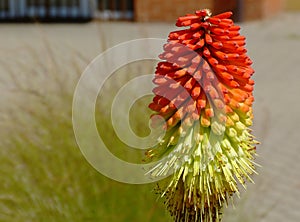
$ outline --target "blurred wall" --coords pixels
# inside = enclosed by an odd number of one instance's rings
[[[246,21],[260,19],[270,18],[275,16],[283,12],[285,8],[285,1],[287,0],[244,0],[242,21]]]
[[[298,0],[286,0],[286,9],[290,11],[300,11],[300,1]]]
[[[271,17],[283,12],[285,10],[285,6],[286,0],[265,0],[264,2],[263,9],[262,7],[264,17],[269,18],[267,17]],[[300,0],[296,0],[298,1]]]
[[[233,11],[234,15],[233,19],[237,21],[245,21],[261,19],[272,17],[277,15],[284,11],[285,7],[285,0],[184,0],[135,0],[134,4],[135,12],[135,20],[144,22],[145,21],[162,21],[173,22],[179,16],[184,15],[188,13],[192,13],[196,10],[206,8],[212,9],[213,14],[220,13],[229,10]],[[300,0],[293,0],[298,2]]]
[[[214,0],[213,3],[213,10],[212,8],[213,14],[217,14],[221,13],[225,11],[232,11],[233,13],[233,20],[236,21],[242,20],[240,19],[241,13],[239,9],[239,1],[237,0],[221,0],[223,1],[218,0]]]
[[[174,22],[177,17],[190,13],[192,13],[196,10],[206,8],[213,8],[213,0],[185,0],[187,1],[179,0],[135,0],[134,9],[135,7],[135,21],[161,21]]]

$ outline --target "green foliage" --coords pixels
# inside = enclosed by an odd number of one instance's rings
[[[126,222],[139,221],[170,221],[162,205],[156,201],[156,196],[153,191],[154,185],[129,185],[116,182],[104,177],[100,174],[87,163],[77,146],[73,133],[71,118],[72,95],[77,81],[83,68],[88,62],[78,59],[79,55],[74,55],[70,62],[63,58],[55,59],[55,53],[48,49],[47,54],[42,53],[29,49],[26,56],[29,61],[17,60],[1,61],[1,66],[8,78],[4,83],[9,91],[5,94],[9,99],[1,107],[1,125],[0,152],[0,221],[7,222],[41,221],[48,222],[71,221],[75,222],[90,221],[122,221]],[[113,132],[108,122],[104,123],[105,115],[99,108],[97,118],[100,134],[114,147],[120,147],[120,141],[112,140]],[[124,150],[116,149],[117,154],[123,157]],[[137,161],[142,155],[138,152],[133,159]],[[141,124],[138,120],[136,127]],[[138,108],[133,112],[138,112]]]

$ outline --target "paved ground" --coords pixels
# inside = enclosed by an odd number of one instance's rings
[[[283,221],[290,222],[300,221],[300,132],[300,85],[300,14],[288,14],[276,18],[272,20],[242,24],[242,33],[247,36],[247,42],[250,56],[254,61],[256,86],[255,91],[256,100],[255,105],[255,118],[254,133],[262,143],[258,148],[259,156],[257,160],[263,167],[258,170],[260,175],[255,177],[256,185],[250,185],[246,197],[236,204],[238,209],[245,215],[255,219],[248,221],[279,222]],[[90,23],[77,25],[5,25],[1,25],[0,40],[0,52],[1,58],[11,58],[11,55],[26,59],[21,51],[29,47],[43,51],[45,47],[45,42],[64,56],[70,56],[69,47],[80,51],[89,61],[105,49],[123,41],[144,37],[158,37],[165,38],[170,30],[174,29],[174,25],[157,23],[153,24],[118,23]],[[236,218],[236,213],[229,214],[225,220],[229,222],[245,220]],[[0,69],[0,78],[5,80],[6,72]]]

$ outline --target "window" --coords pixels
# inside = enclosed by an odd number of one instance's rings
[[[122,11],[132,11],[133,9],[133,0],[99,0],[97,1],[98,9],[99,11],[106,10],[110,10],[115,11],[113,10]]]
[[[48,1],[46,0],[28,0],[27,3],[28,6],[36,6],[34,7],[44,6],[45,5],[45,1]]]
[[[125,19],[129,19],[129,20],[133,18],[133,9],[134,1],[132,0],[97,0],[97,7],[99,18],[104,19],[110,19],[114,20]]]
[[[80,0],[66,0],[64,1],[58,0],[55,1],[57,2],[56,5],[63,6],[80,6]]]
[[[0,11],[7,11],[5,12],[9,11],[9,0],[0,0]]]
[[[56,7],[65,6],[79,6],[80,4],[80,0],[27,0],[27,5],[30,6],[45,6],[47,7],[52,6]]]

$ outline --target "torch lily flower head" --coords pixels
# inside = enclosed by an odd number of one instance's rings
[[[159,162],[150,172],[153,176],[159,176],[166,175],[172,171],[173,175],[166,185],[160,188],[160,193],[175,221],[182,222],[194,221],[209,222],[220,221],[223,207],[234,193],[239,193],[238,188],[239,183],[245,186],[245,180],[253,181],[249,176],[255,172],[255,165],[253,161],[257,143],[254,139],[249,128],[252,124],[252,118],[253,88],[254,82],[251,78],[254,72],[251,66],[252,62],[246,53],[245,42],[245,37],[240,35],[239,28],[230,18],[233,13],[227,12],[212,16],[209,10],[205,9],[178,18],[176,26],[187,28],[169,33],[168,41],[164,46],[164,52],[159,56],[163,61],[158,63],[155,76],[153,81],[157,86],[152,90],[155,95],[149,107],[158,115],[164,118],[166,133],[156,146],[148,150],[146,154],[149,160],[158,160],[164,157],[164,161]],[[152,121],[155,125],[155,117]]]

